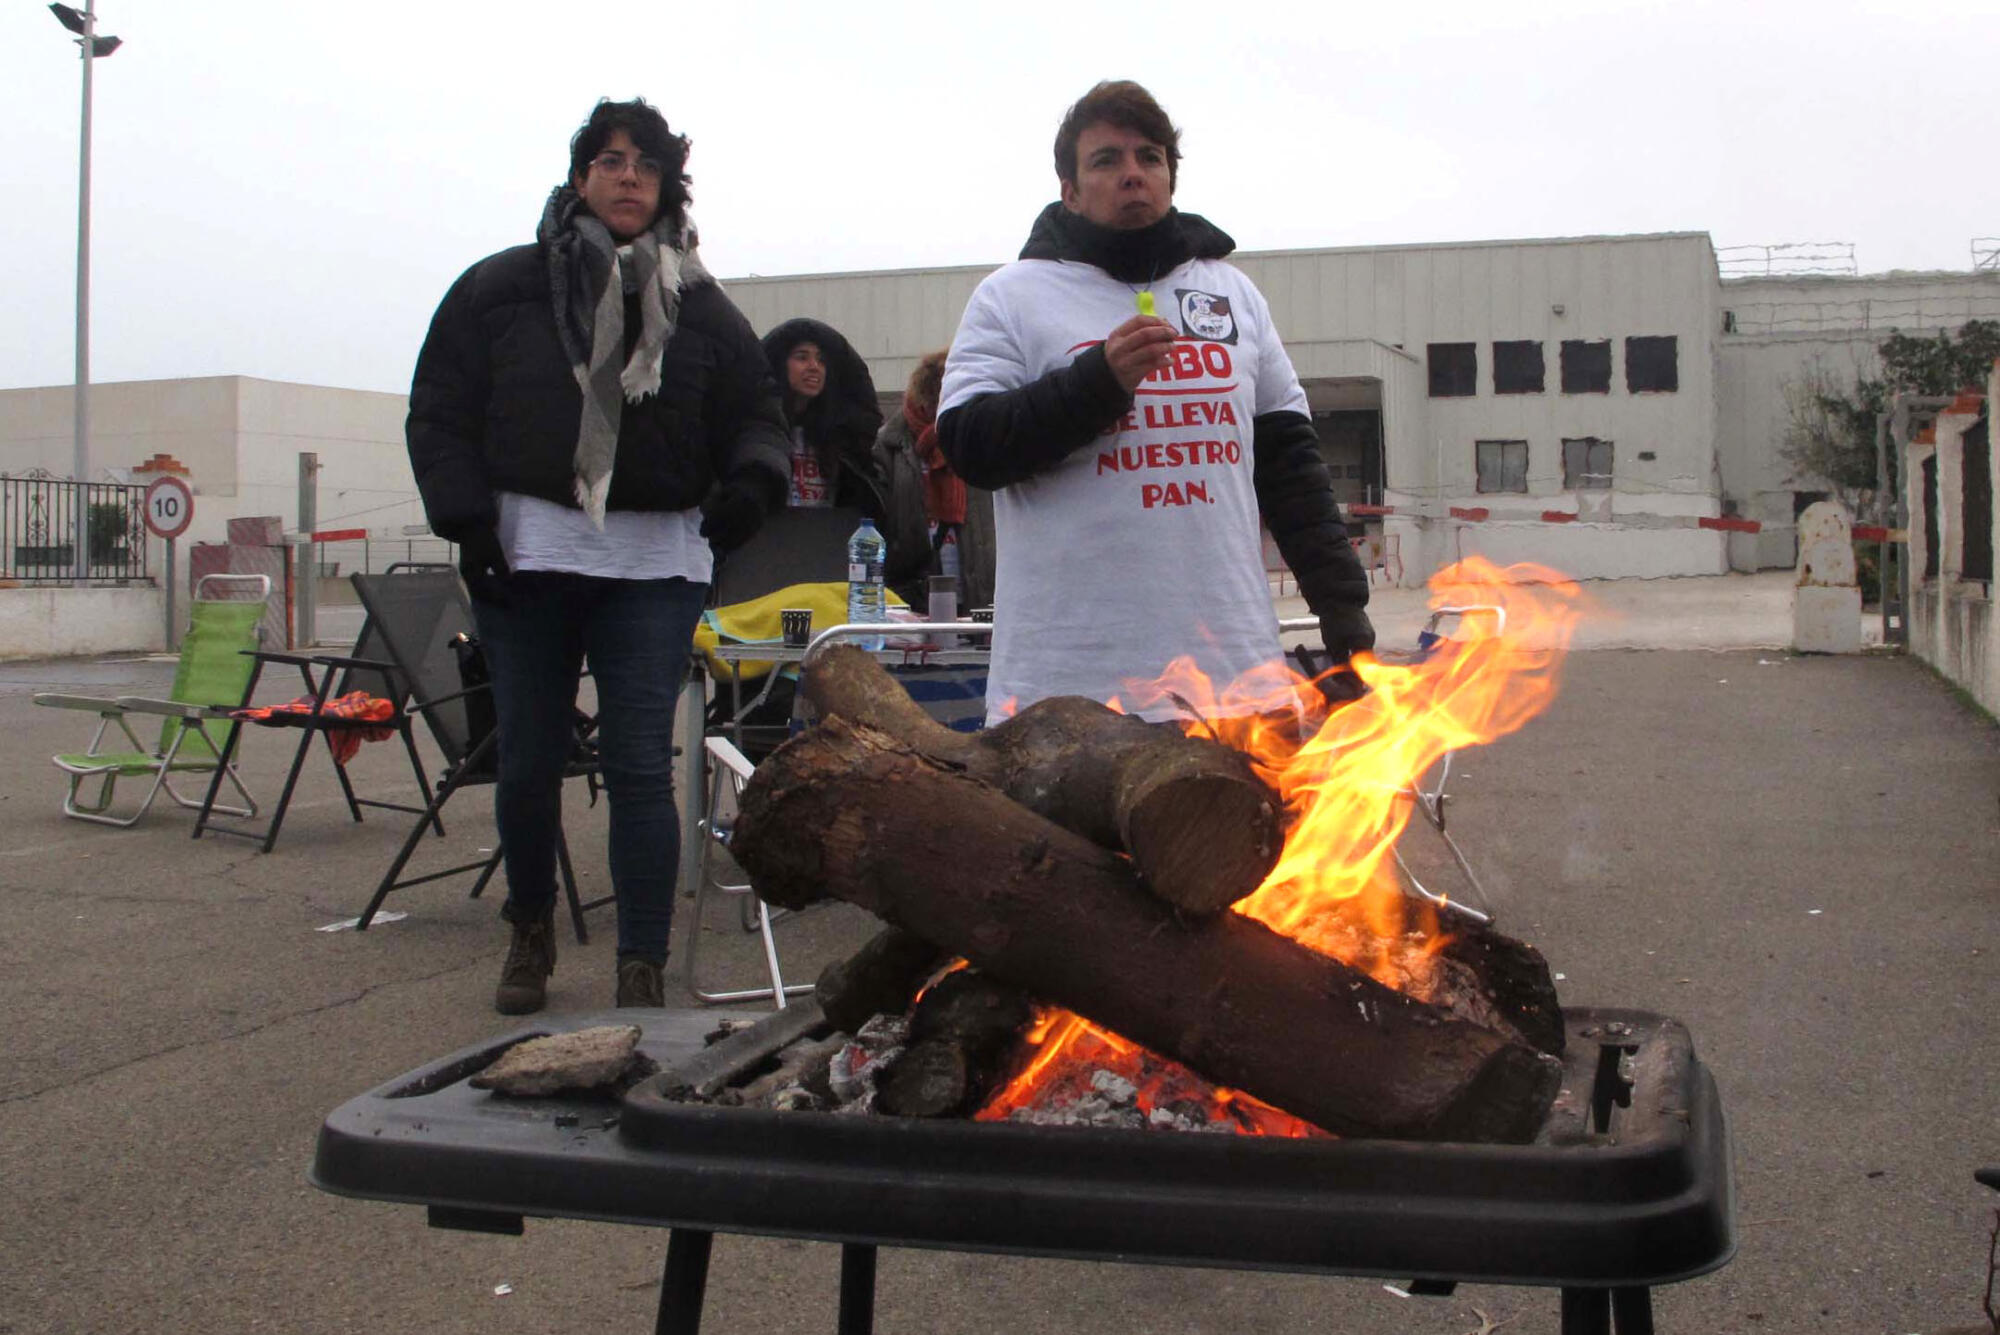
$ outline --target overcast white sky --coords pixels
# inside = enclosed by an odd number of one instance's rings
[[[1142,80],[1184,129],[1180,205],[1213,219],[1249,249],[1703,229],[1717,244],[1852,241],[1862,270],[1969,268],[1971,237],[2000,235],[2000,182],[1989,153],[2000,51],[1992,0],[1733,0],[1262,4],[1254,0],[945,4],[546,4],[101,0],[100,28],[127,43],[94,70],[92,380],[232,374],[402,392],[431,311],[453,277],[478,257],[530,238],[545,195],[566,169],[566,141],[598,96],[646,96],[692,139],[695,209],[710,266],[722,276],[1004,262],[1055,189],[1048,146],[1065,105],[1100,77]],[[73,376],[79,66],[74,45],[39,0],[0,0],[0,121],[6,128],[0,238],[7,312],[0,330],[0,387],[70,383]]]

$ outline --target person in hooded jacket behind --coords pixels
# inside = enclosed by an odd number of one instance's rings
[[[763,337],[762,346],[770,371],[780,388],[791,440],[788,506],[836,506],[853,508],[879,520],[883,512],[883,480],[877,468],[872,446],[883,419],[868,366],[840,333],[821,321],[795,317],[776,326]]]
[[[876,447],[883,419],[869,367],[843,335],[822,321],[801,317],[784,321],[764,335],[763,346],[769,366],[780,387],[791,432],[791,482],[788,506],[836,506],[857,510],[875,522],[888,544],[884,575],[889,587],[910,603],[929,562],[921,496],[895,485],[891,458]]]
[[[1175,658],[1189,655],[1218,691],[1283,657],[1262,559],[1260,518],[1295,575],[1336,665],[1373,648],[1366,576],[1349,543],[1301,388],[1260,291],[1225,258],[1235,243],[1206,219],[1174,209],[1180,134],[1147,90],[1133,82],[1100,82],[1066,112],[1054,142],[1060,197],[1037,217],[1019,260],[986,277],[970,299],[949,353],[940,403],[938,441],[966,483],[994,489],[998,558],[988,722],[1050,695],[1081,694],[1161,720],[1181,712],[1163,692],[1136,696],[1132,683],[1157,678]]]
[[[541,1010],[555,961],[553,911],[564,770],[571,754],[579,672],[587,657],[597,694],[601,765],[610,806],[609,867],[617,902],[617,1006],[660,1006],[680,843],[672,780],[675,705],[717,553],[742,544],[785,496],[788,440],[775,386],[753,331],[701,264],[683,169],[689,146],[648,103],[601,101],[572,139],[567,179],[549,195],[534,241],[478,262],[453,284],[437,311],[416,363],[406,431],[412,466],[433,532],[456,543],[490,673],[497,720],[496,824],[504,850],[512,940],[494,1002],[504,1015]]]

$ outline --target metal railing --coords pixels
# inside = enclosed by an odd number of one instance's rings
[[[355,573],[375,573],[394,563],[456,563],[456,549],[452,544],[433,536],[382,536],[311,543],[312,566],[322,578],[345,579]]]
[[[91,584],[114,585],[150,580],[149,545],[143,510],[144,486],[114,483],[80,483],[66,479],[32,476],[0,476],[0,578],[31,584],[66,584],[86,580]],[[79,565],[78,519],[88,517],[88,566]]]

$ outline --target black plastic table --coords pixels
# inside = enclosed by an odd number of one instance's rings
[[[885,1245],[1098,1260],[1389,1278],[1434,1295],[1464,1281],[1558,1288],[1564,1335],[1644,1335],[1652,1330],[1650,1289],[1718,1269],[1735,1251],[1729,1137],[1715,1086],[1678,1022],[1640,1011],[1571,1011],[1563,1089],[1535,1145],[1283,1139],[769,1111],[678,1103],[664,1095],[691,1068],[715,1069],[718,1049],[703,1049],[718,1012],[631,1011],[556,1017],[432,1062],[341,1105],[323,1124],[310,1180],[331,1193],[427,1206],[432,1225],[519,1234],[530,1215],[671,1228],[656,1331],[697,1333],[714,1232],[804,1237],[843,1245],[839,1331],[859,1335],[871,1330],[876,1248]],[[617,1101],[500,1098],[465,1082],[520,1039],[598,1023],[641,1023],[643,1049],[667,1070]],[[749,1058],[816,1024],[818,1007],[806,1002],[772,1014],[726,1043]]]

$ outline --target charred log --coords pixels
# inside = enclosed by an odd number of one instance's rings
[[[951,764],[920,752],[879,731],[834,716],[768,757],[746,789],[734,849],[762,895],[776,904],[801,903],[828,891],[971,961],[977,968],[1034,996],[1067,1007],[1221,1084],[1236,1087],[1336,1134],[1520,1142],[1532,1138],[1557,1090],[1560,1065],[1508,1030],[1477,1024],[1399,992],[1236,913],[1191,920],[1141,889],[1129,862],[1036,814]]]
[[[853,1034],[874,1015],[899,1013],[908,1008],[920,985],[948,959],[948,953],[914,934],[892,927],[878,934],[852,956],[826,966],[817,980],[814,993],[828,1021],[842,1032]]]
[[[877,1083],[875,1108],[893,1115],[924,1118],[958,1116],[970,1111],[975,1106],[974,1069],[965,1051],[946,1041],[915,1042],[903,1050],[885,1071]]]
[[[949,973],[923,994],[910,1014],[910,1045],[891,1063],[878,1087],[877,1107],[891,1114],[921,1117],[970,1115],[984,1102],[999,1077],[1003,1056],[1033,1017],[1033,1008],[1027,997],[1018,990],[967,968]]]
[[[954,732],[931,719],[869,654],[845,645],[820,655],[806,671],[802,689],[821,717],[838,716],[886,732],[932,760],[963,770],[1006,793],[1013,800],[1095,843],[1130,854],[1146,889],[1187,912],[1208,913],[1225,908],[1255,890],[1275,864],[1282,842],[1280,803],[1241,754],[1211,739],[1190,737],[1171,725],[1152,724],[1080,697],[1053,697],[977,735]]]

